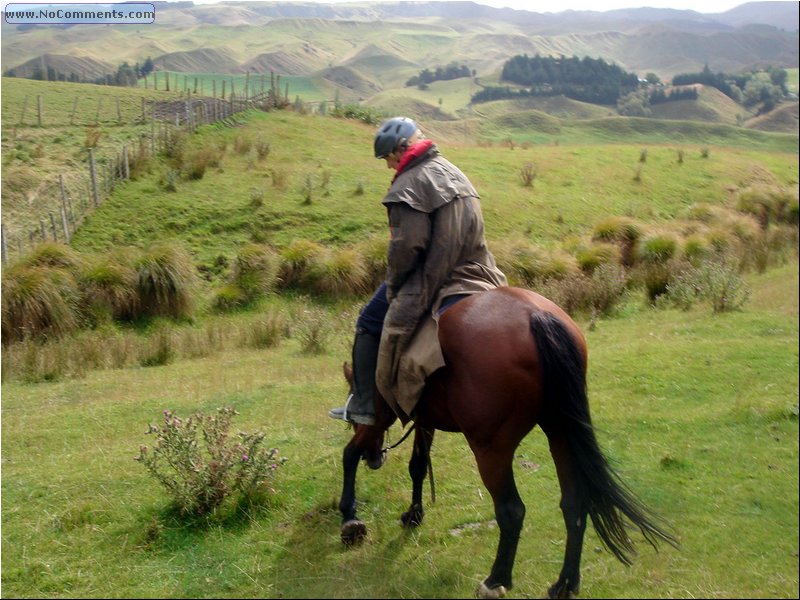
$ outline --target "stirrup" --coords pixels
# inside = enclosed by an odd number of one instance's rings
[[[375,417],[372,415],[364,413],[355,413],[348,410],[348,408],[353,397],[352,392],[348,397],[344,407],[340,407],[332,409],[328,413],[331,418],[343,420],[352,423],[366,425],[375,425]]]

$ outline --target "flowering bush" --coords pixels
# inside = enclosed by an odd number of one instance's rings
[[[275,471],[286,459],[278,459],[278,448],[263,448],[264,434],[260,432],[248,433],[238,432],[238,440],[229,434],[231,418],[237,413],[232,407],[218,408],[215,415],[196,414],[183,420],[170,410],[164,410],[164,422],[163,426],[150,425],[147,433],[157,436],[151,449],[142,444],[136,458],[173,496],[176,505],[183,514],[203,515],[212,511],[234,492],[250,496],[267,487],[267,483]]]

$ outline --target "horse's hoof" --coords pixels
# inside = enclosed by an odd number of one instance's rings
[[[413,504],[408,511],[401,515],[401,523],[403,527],[415,527],[421,525],[424,517],[424,511],[420,504]]]
[[[364,540],[366,536],[367,530],[365,523],[362,521],[357,519],[353,519],[344,523],[341,528],[341,538],[344,545],[348,547],[361,544]]]
[[[482,582],[476,591],[476,598],[495,600],[505,596],[507,592],[506,587],[501,585],[490,589],[485,582]]]
[[[557,584],[550,587],[545,598],[556,599],[560,598],[573,599],[577,598],[578,590],[573,590],[569,588],[566,584],[558,585]]]
[[[377,453],[373,453],[365,452],[363,457],[367,465],[370,469],[375,470],[380,469],[383,465],[386,459],[387,453],[385,449]]]

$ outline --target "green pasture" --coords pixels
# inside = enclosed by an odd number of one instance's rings
[[[432,455],[436,487],[436,503],[425,485],[426,520],[418,530],[403,531],[397,520],[410,501],[407,443],[393,452],[380,472],[360,469],[357,487],[360,516],[368,523],[369,537],[362,547],[346,551],[339,539],[340,458],[350,430],[327,417],[327,410],[345,398],[340,364],[346,359],[351,324],[332,313],[341,338],[321,355],[304,355],[292,338],[272,349],[234,351],[160,367],[88,372],[85,378],[38,384],[3,383],[2,580],[4,597],[94,597],[235,598],[268,597],[380,598],[385,597],[464,598],[488,574],[497,538],[492,507],[462,436],[438,433]],[[590,352],[589,381],[590,400],[601,446],[629,484],[674,527],[682,549],[663,548],[657,553],[633,533],[640,552],[631,568],[622,567],[601,545],[590,526],[584,552],[581,597],[732,597],[795,598],[798,594],[798,266],[796,262],[748,279],[753,299],[742,311],[713,316],[705,305],[686,312],[629,306],[622,318],[602,319],[586,330]],[[170,510],[169,497],[133,458],[152,438],[145,434],[148,423],[159,423],[165,408],[184,415],[225,405],[237,408],[236,429],[265,431],[267,443],[288,459],[273,480],[274,492],[265,504],[250,507],[227,504],[207,520],[186,520]],[[544,436],[537,429],[520,445],[515,466],[517,484],[527,508],[510,598],[539,597],[557,576],[565,546],[558,487]],[[402,433],[397,425],[389,431],[392,442]]]

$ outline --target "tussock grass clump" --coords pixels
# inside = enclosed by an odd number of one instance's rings
[[[234,283],[225,283],[215,290],[211,303],[212,308],[219,312],[228,312],[243,308],[247,303],[247,296],[239,286]]]
[[[247,302],[251,302],[275,290],[279,281],[280,257],[274,249],[267,245],[251,243],[243,247],[238,254],[234,263],[232,277],[233,283],[241,289]]]
[[[280,251],[281,260],[280,277],[283,286],[291,288],[301,288],[307,285],[311,280],[311,274],[316,264],[322,260],[326,250],[321,244],[303,239],[297,239]]]
[[[708,259],[713,253],[713,246],[708,238],[707,234],[695,233],[687,236],[683,241],[683,257],[691,264],[696,266],[704,260]]]
[[[637,256],[640,261],[648,263],[656,263],[663,264],[674,258],[676,258],[679,252],[679,243],[676,237],[667,233],[656,233],[641,239],[637,248]]]
[[[576,259],[581,270],[590,276],[596,269],[602,265],[615,264],[620,264],[621,260],[621,252],[618,246],[608,243],[598,242],[580,247],[576,252]]]
[[[742,190],[737,194],[736,203],[737,210],[751,215],[755,217],[762,229],[767,230],[771,223],[792,223],[797,224],[798,214],[798,196],[796,192],[792,192],[787,189],[772,185],[755,185]]]
[[[366,273],[365,284],[371,289],[376,288],[385,280],[388,262],[388,240],[381,236],[373,236],[358,244],[356,248],[363,258]]]
[[[621,261],[624,266],[629,267],[633,265],[635,261],[635,248],[636,244],[643,232],[641,225],[627,217],[614,216],[603,220],[595,225],[592,236],[594,240],[616,243],[619,247],[621,252]]]
[[[314,292],[335,298],[341,298],[361,294],[367,291],[369,279],[367,270],[363,258],[357,250],[348,248],[334,249],[323,255],[321,260],[314,263],[311,272]]]
[[[81,296],[76,279],[71,273],[64,269],[49,266],[31,266],[20,263],[5,270],[3,275],[2,296],[2,337],[4,345],[24,339],[37,339],[62,336],[77,330],[82,323]]]
[[[66,270],[74,275],[78,275],[85,266],[85,261],[84,257],[67,245],[55,242],[46,242],[38,245],[27,255],[20,259],[19,264],[30,267],[49,267]]]
[[[82,273],[81,282],[83,292],[91,311],[95,323],[113,320],[130,321],[136,319],[140,313],[140,299],[138,293],[138,275],[133,266],[133,256],[119,252],[114,254],[97,257],[89,263]]]
[[[510,283],[534,288],[545,281],[553,279],[561,279],[579,272],[577,260],[566,252],[561,250],[547,251],[523,240],[513,242],[496,244],[492,249],[499,267],[509,278]]]
[[[143,312],[149,316],[166,316],[178,319],[189,318],[193,309],[193,296],[195,281],[194,265],[188,253],[179,246],[169,243],[161,243],[152,247],[137,259],[135,266],[137,273],[137,287]]]

